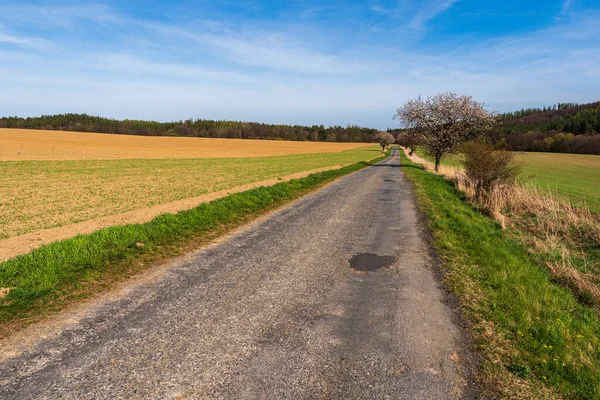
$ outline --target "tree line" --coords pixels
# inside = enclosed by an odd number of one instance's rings
[[[170,136],[220,138],[285,140],[296,141],[362,142],[372,143],[377,141],[378,130],[354,125],[326,127],[322,125],[303,126],[298,125],[269,124],[252,122],[207,120],[201,119],[190,119],[183,121],[164,122],[137,120],[119,120],[81,114],[61,114],[27,118],[15,117],[0,117],[0,128],[11,128],[57,130],[152,136]]]
[[[517,118],[522,117],[533,114],[538,113],[549,111],[565,110],[574,107],[578,106],[579,104],[572,102],[566,103],[557,103],[547,107],[545,106],[542,108],[528,108],[506,113],[500,114],[504,118]]]
[[[529,109],[500,115],[500,124],[487,134],[497,148],[518,151],[553,152],[589,154],[600,154],[600,102],[581,105],[570,103],[560,103],[552,107],[541,109]]]
[[[191,137],[288,140],[297,141],[362,142],[368,143],[380,142],[379,131],[375,129],[351,125],[345,127],[316,125],[309,126],[233,121],[221,121],[200,119],[166,122],[135,120],[118,120],[81,114],[61,114],[27,118],[13,117],[0,117],[0,128],[14,128],[60,130],[151,136],[178,136]],[[555,152],[589,154],[600,154],[600,102],[580,105],[575,103],[558,103],[549,107],[524,109],[499,115],[497,123],[487,134],[495,148],[518,151]],[[387,133],[397,137],[405,129],[388,129]]]

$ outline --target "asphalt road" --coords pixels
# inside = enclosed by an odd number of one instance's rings
[[[111,398],[242,398],[445,399],[471,397],[473,392],[467,373],[469,363],[463,334],[447,296],[440,283],[420,227],[409,184],[404,180],[396,150],[394,156],[379,164],[349,175],[186,259],[168,270],[161,278],[136,287],[65,328],[60,335],[38,342],[20,355],[0,363],[0,399]]]

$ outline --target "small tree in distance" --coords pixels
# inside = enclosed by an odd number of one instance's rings
[[[412,156],[416,149],[416,148],[420,143],[420,137],[414,132],[410,131],[406,131],[406,132],[399,134],[397,138],[397,143],[402,146],[408,148],[410,152],[408,154]]]
[[[454,151],[467,140],[469,133],[474,131],[479,132],[490,129],[496,123],[496,114],[486,111],[483,103],[479,103],[473,100],[472,96],[460,95],[450,92],[429,96],[424,99],[420,96],[416,99],[407,102],[397,110],[394,119],[399,119],[412,134],[419,137],[422,145],[427,153],[435,158],[435,170],[438,171],[439,165],[443,156]]]
[[[384,150],[390,145],[394,143],[395,143],[395,139],[393,135],[387,132],[382,131],[378,133],[377,138],[379,143],[382,147],[382,151],[386,151]]]

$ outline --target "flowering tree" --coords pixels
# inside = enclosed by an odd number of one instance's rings
[[[393,135],[387,132],[381,132],[377,133],[377,139],[382,148],[383,152],[390,145],[394,143],[395,143],[395,139]]]
[[[453,153],[467,138],[470,131],[481,132],[491,128],[495,123],[497,114],[486,111],[483,103],[478,103],[470,96],[448,92],[434,95],[423,99],[420,95],[417,99],[406,102],[394,115],[394,119],[399,119],[410,132],[420,138],[420,143],[428,154],[435,158],[435,168],[437,172],[442,157],[448,153]]]
[[[406,131],[398,135],[396,140],[398,144],[409,149],[410,153],[408,154],[412,156],[416,148],[420,143],[420,137],[416,132],[412,131]]]

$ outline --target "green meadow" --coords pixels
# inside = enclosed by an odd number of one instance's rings
[[[567,196],[577,204],[586,204],[593,212],[600,212],[600,156],[596,155],[564,154],[560,153],[518,153],[516,158],[522,167],[520,178],[527,183],[563,196]]]

